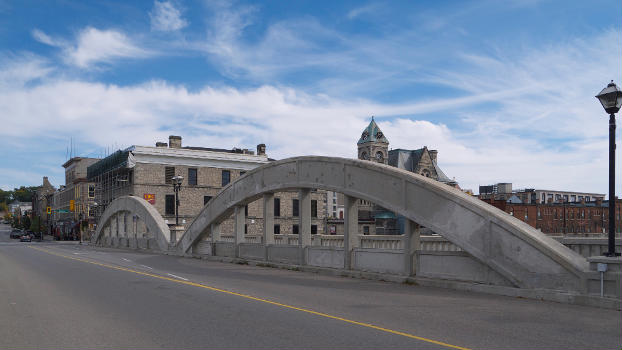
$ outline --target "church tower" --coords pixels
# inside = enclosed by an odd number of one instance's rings
[[[358,151],[358,159],[364,160],[368,160],[384,164],[388,164],[388,148],[389,142],[380,129],[374,120],[372,115],[372,119],[368,126],[364,129],[360,138],[357,143]]]

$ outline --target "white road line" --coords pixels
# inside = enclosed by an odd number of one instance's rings
[[[188,281],[188,279],[178,276],[173,274],[167,273],[167,275],[180,279],[186,281]]]
[[[131,260],[124,258],[121,259],[128,262],[131,262]]]
[[[152,269],[154,268],[148,267],[150,266],[142,265],[143,264],[139,265],[145,268]]]

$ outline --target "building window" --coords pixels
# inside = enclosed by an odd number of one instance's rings
[[[240,174],[240,178],[242,176],[247,172],[245,171],[240,171],[239,176]]]
[[[280,209],[280,198],[274,198],[274,216],[281,216]]]
[[[244,234],[248,234],[248,226],[246,223],[244,226]]]
[[[280,224],[275,224],[274,227],[274,234],[281,234],[280,229]]]
[[[212,196],[204,196],[204,205],[206,205],[212,198]]]
[[[228,170],[222,170],[222,180],[221,184],[223,187],[230,183],[230,171]]]
[[[317,200],[312,200],[311,203],[311,217],[316,218],[317,218]]]
[[[333,198],[333,204],[336,204],[337,203],[336,198]]]
[[[175,215],[175,195],[166,195],[165,198],[165,214],[168,215]]]
[[[317,229],[318,229],[317,225],[311,225],[311,234],[313,235],[317,234]]]
[[[299,234],[299,226],[296,224],[295,223],[292,227],[292,234]]]
[[[197,168],[188,168],[188,185],[197,185]]]
[[[591,198],[590,196],[586,196],[585,199],[586,202],[589,202]]]
[[[295,217],[299,216],[299,200],[297,199],[293,199],[292,202],[292,215]]]
[[[165,167],[165,183],[168,184],[172,184],[172,179],[175,175],[175,167]]]
[[[248,205],[245,205],[244,212],[244,213],[247,218],[248,214],[248,210],[249,212],[248,207]]]
[[[95,196],[95,185],[89,185],[88,196],[90,198],[94,198]]]
[[[367,226],[363,226],[363,234],[365,235],[369,235],[370,233],[370,227],[366,225]]]

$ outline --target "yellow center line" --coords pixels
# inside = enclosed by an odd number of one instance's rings
[[[415,335],[382,327],[367,323],[352,320],[345,318],[290,305],[235,292],[213,287],[199,283],[189,281],[185,281],[151,273],[144,272],[122,267],[92,261],[65,255],[54,252],[47,249],[30,246],[30,248],[60,257],[104,267],[121,271],[130,272],[141,275],[186,285],[198,287],[214,291],[261,302],[307,313],[319,316],[365,327],[426,342],[450,348],[462,350],[471,350],[471,349],[454,345]]]

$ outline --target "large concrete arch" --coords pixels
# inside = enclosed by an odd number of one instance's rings
[[[110,224],[109,220],[119,213],[128,212],[135,214],[144,222],[147,229],[154,237],[160,249],[164,251],[168,250],[170,239],[170,231],[168,226],[162,217],[153,206],[142,198],[131,196],[124,196],[116,199],[108,206],[98,221],[98,226],[95,233],[91,238],[91,242],[94,244],[100,240],[105,227]]]
[[[446,185],[419,175],[392,167],[367,161],[340,158],[307,156],[286,159],[268,164],[249,172],[244,176],[226,187],[208,203],[190,225],[177,244],[177,249],[185,253],[206,234],[211,224],[220,222],[230,216],[235,205],[244,205],[257,199],[264,193],[301,188],[322,189],[334,191],[376,203],[437,232],[504,277],[514,285],[523,288],[539,288],[581,291],[585,289],[585,273],[590,269],[586,259],[523,222],[490,205]]]

